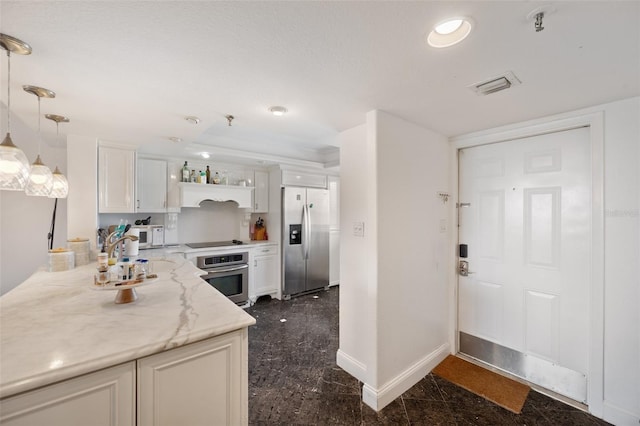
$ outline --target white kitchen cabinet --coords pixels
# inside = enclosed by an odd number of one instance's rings
[[[239,425],[248,423],[248,351],[247,328],[157,354],[138,360],[138,425]]]
[[[137,197],[136,207],[136,211],[144,213],[166,212],[167,206],[167,162],[162,160],[143,158],[139,158],[137,164],[137,189],[136,193]]]
[[[248,331],[245,328],[128,362],[0,400],[0,423],[4,426],[31,426],[36,425],[59,426],[197,425],[247,425],[248,418]]]
[[[318,174],[303,172],[292,170],[282,170],[282,185],[287,186],[310,187],[327,189],[327,174]]]
[[[280,283],[280,265],[278,244],[266,244],[260,245],[253,249],[253,269],[252,273],[253,279],[253,287],[250,291],[250,299],[253,304],[259,296],[268,295],[279,297]]]
[[[135,387],[136,365],[133,361],[81,376],[1,400],[0,423],[4,426],[49,425],[47,426],[87,426],[116,425],[120,426],[135,425],[136,401]]]
[[[258,213],[267,213],[269,210],[269,175],[267,172],[259,171],[254,171],[254,207],[253,212]]]
[[[99,213],[135,213],[135,171],[136,155],[135,150],[120,147],[100,146],[98,158],[98,185]]]

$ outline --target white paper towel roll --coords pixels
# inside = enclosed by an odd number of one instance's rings
[[[124,250],[125,256],[131,257],[132,256],[138,256],[139,252],[139,241],[132,241],[127,239],[125,241]],[[139,238],[140,234],[140,229],[136,228],[131,228],[127,233],[127,235],[131,235]]]

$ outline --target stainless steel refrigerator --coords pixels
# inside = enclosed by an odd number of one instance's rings
[[[282,192],[282,204],[284,268],[284,284],[283,295],[286,300],[292,295],[308,292],[327,287],[329,283],[329,227],[330,223],[329,204],[329,191],[322,189],[291,187],[283,187]]]

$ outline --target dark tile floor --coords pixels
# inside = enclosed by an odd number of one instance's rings
[[[338,346],[338,287],[330,290],[300,297],[284,302],[276,300],[261,300],[246,311],[257,319],[256,325],[249,328],[249,424],[254,425],[413,425],[605,425],[608,423],[531,390],[521,414],[516,415],[434,375],[430,374],[378,413],[361,402],[361,384],[334,363]]]

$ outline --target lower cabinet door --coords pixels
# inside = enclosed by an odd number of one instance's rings
[[[247,329],[237,331],[147,357],[138,360],[138,422],[139,426],[208,425],[242,425],[248,423],[248,414]]]
[[[254,262],[255,270],[255,290],[256,296],[259,296],[277,292],[279,283],[278,256],[260,256],[255,258]]]
[[[4,426],[30,426],[34,425],[61,426],[102,426],[118,426],[135,425],[135,361],[123,364],[47,386],[0,401],[0,423]]]

